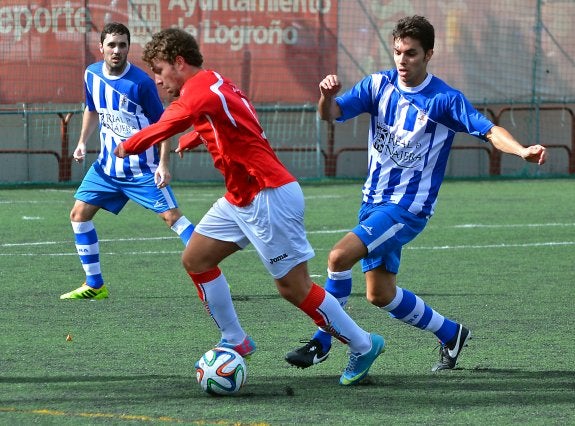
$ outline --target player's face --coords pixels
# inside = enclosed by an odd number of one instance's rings
[[[179,60],[177,59],[175,64],[171,64],[164,60],[155,59],[151,68],[154,75],[155,81],[158,86],[163,88],[166,92],[175,97],[179,96],[181,87],[182,87],[185,81],[185,77],[182,73]]]
[[[107,70],[110,75],[120,75],[124,70],[127,64],[127,59],[129,50],[129,46],[127,34],[107,34],[103,42],[100,46],[100,50],[103,55],[104,62]]]
[[[400,81],[407,87],[415,87],[423,82],[427,75],[427,64],[431,58],[434,50],[424,51],[419,41],[409,37],[399,38],[394,40],[394,61],[399,74]]]

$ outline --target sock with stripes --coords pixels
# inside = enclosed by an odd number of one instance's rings
[[[188,273],[195,285],[199,296],[207,312],[211,316],[221,333],[222,338],[233,344],[238,344],[242,342],[246,336],[246,334],[239,322],[232,300],[228,282],[220,269],[216,268],[200,274]]]
[[[339,301],[340,306],[345,307],[352,290],[352,271],[348,270],[340,272],[333,272],[328,269],[327,271],[328,277],[325,284],[325,290],[335,297]],[[331,348],[332,336],[328,333],[320,328],[315,333],[312,338],[317,340],[321,343],[323,350],[327,352]]]
[[[365,353],[371,349],[371,343],[370,334],[357,325],[354,321],[342,308],[335,297],[313,282],[310,292],[299,307],[306,314],[313,319],[317,326],[328,332],[342,342],[348,344],[351,351],[355,353]]]
[[[434,333],[439,340],[444,343],[448,342],[457,333],[457,323],[449,319],[442,316],[430,307],[418,296],[408,290],[397,287],[396,295],[390,304],[381,308],[387,311],[393,317],[403,322],[421,329]]]
[[[104,283],[103,278],[101,273],[99,253],[99,246],[98,237],[92,220],[84,222],[71,222],[75,238],[75,245],[86,276],[86,284],[91,287],[97,289],[102,287]]]
[[[185,216],[181,216],[171,227],[172,230],[177,233],[180,238],[186,247],[195,227]]]

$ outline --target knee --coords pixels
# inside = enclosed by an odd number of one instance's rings
[[[381,287],[374,290],[366,290],[366,298],[368,302],[380,308],[384,307],[388,305],[392,302],[395,297],[396,289],[395,285],[390,284]]]
[[[73,207],[71,211],[69,216],[71,222],[83,222],[87,221],[84,214],[83,214],[82,210],[76,207]]]
[[[188,274],[202,274],[213,270],[217,268],[219,263],[215,260],[192,251],[188,252],[186,247],[181,257],[181,264]]]
[[[344,271],[351,268],[354,265],[349,265],[348,257],[343,249],[339,248],[335,248],[330,251],[328,257],[328,269],[335,272],[339,272]]]
[[[161,214],[160,215],[160,216],[166,224],[168,227],[172,227],[178,220],[182,215],[178,208],[174,208],[174,209],[167,210],[167,211]]]
[[[199,267],[197,263],[197,261],[195,261],[193,257],[188,256],[184,253],[181,258],[182,265],[186,271],[187,272],[193,274],[195,274],[203,272]]]

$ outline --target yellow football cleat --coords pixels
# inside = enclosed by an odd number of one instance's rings
[[[91,299],[98,300],[108,298],[109,295],[108,290],[104,284],[101,288],[96,289],[91,287],[84,283],[83,285],[76,289],[68,293],[62,294],[59,299]]]

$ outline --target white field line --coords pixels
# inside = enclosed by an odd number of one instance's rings
[[[0,205],[34,204],[68,204],[72,206],[74,199],[69,200],[20,200],[0,199]],[[205,194],[182,193],[177,195],[177,199],[180,200],[192,201],[197,200],[215,200],[223,195],[221,193]],[[327,194],[325,195],[309,196],[303,197],[307,200],[341,199],[346,197],[342,195],[331,195]],[[62,190],[45,190],[45,192],[67,192],[74,193],[74,191]]]
[[[453,225],[452,228],[463,228],[467,229],[480,228],[522,228],[551,227],[571,227],[575,226],[575,223],[545,223],[543,224],[510,224],[506,225],[500,224],[469,224]]]
[[[519,248],[546,247],[569,246],[575,245],[575,241],[562,241],[554,242],[550,241],[548,242],[529,243],[519,244],[505,244],[469,245],[421,246],[417,247],[409,246],[405,247],[405,250],[452,250],[475,249]],[[140,250],[142,251],[120,252],[100,252],[101,255],[153,255],[176,254],[181,254],[182,250],[171,251],[165,250],[158,250],[154,251],[148,250]],[[5,256],[76,256],[77,254],[73,252],[59,253],[0,253],[0,257]],[[328,249],[323,249],[313,248],[317,252],[328,251]],[[254,249],[246,249],[242,252],[254,252]],[[141,241],[145,239],[135,239],[131,241]]]
[[[496,244],[474,245],[449,245],[427,246],[406,246],[405,250],[451,250],[474,249],[505,248],[553,247],[560,246],[568,246],[575,245],[575,241],[544,241],[542,242],[513,244],[502,243]],[[565,227],[570,227],[575,226],[575,223],[548,223],[546,224],[520,224],[504,225],[474,224],[454,225],[449,228],[462,228],[466,229],[483,228],[491,228],[544,227],[560,226]],[[40,241],[20,243],[4,243],[0,244],[0,248],[41,246],[60,245],[68,245],[73,247],[73,240],[65,241]],[[175,236],[167,236],[164,237],[126,238],[104,239],[100,239],[100,243],[113,242],[138,242],[179,239]],[[172,251],[166,251],[162,250],[152,251],[140,251],[116,253],[117,252],[101,252],[101,254],[112,255],[120,254],[127,255],[166,254],[179,254],[182,250]],[[68,252],[66,253],[0,253],[0,256],[76,256],[76,252]],[[330,234],[345,233],[349,231],[348,229],[339,229],[335,230],[323,230],[309,231],[308,234]],[[316,251],[326,251],[317,248]],[[254,250],[248,249],[244,251],[252,251]]]

